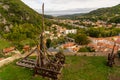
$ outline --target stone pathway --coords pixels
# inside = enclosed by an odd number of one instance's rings
[[[9,63],[15,61],[13,60],[19,59],[26,56],[28,53],[22,54],[18,51],[14,51],[16,54],[12,56],[7,58],[0,61],[0,67],[1,67]]]

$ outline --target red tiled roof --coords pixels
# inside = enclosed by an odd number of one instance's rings
[[[28,45],[26,45],[22,48],[26,51],[28,51],[30,48],[30,46]]]
[[[120,38],[117,38],[116,43],[120,44]]]
[[[23,49],[27,49],[31,47],[29,45],[25,45],[23,48]]]
[[[0,58],[0,61],[4,59],[5,58]]]
[[[3,53],[7,53],[12,51],[15,50],[15,47],[9,47],[11,48],[7,48],[3,49]]]
[[[73,42],[70,42],[63,45],[64,48],[71,47],[75,45]]]

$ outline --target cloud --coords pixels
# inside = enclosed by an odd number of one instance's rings
[[[90,11],[97,9],[95,8],[78,8],[76,9],[64,10],[62,10],[58,11],[60,10],[56,11],[45,11],[45,14],[50,15],[56,16],[63,15],[73,14],[82,13],[86,13]],[[37,12],[41,13],[41,9],[36,9]]]
[[[46,12],[50,11],[51,13],[51,11],[55,12],[56,11],[73,10],[79,8],[83,9],[88,8],[95,8],[108,7],[113,6],[119,4],[120,4],[120,0],[21,0],[32,8],[36,10],[37,9],[41,9],[42,4],[44,1],[45,5],[45,11],[48,11]]]
[[[39,8],[37,9],[41,8],[41,6],[42,2],[39,0],[20,0],[22,1],[29,6],[34,9],[36,9]]]
[[[46,14],[55,16],[64,15],[74,14],[81,13],[86,13],[90,11],[95,10],[94,8],[78,8],[80,9],[75,9],[67,10],[55,11],[45,11]],[[39,12],[39,11],[38,10],[38,12]]]
[[[43,1],[39,0],[21,0],[24,2],[29,5],[29,6],[33,8],[38,9],[40,8],[42,2],[44,2],[46,6],[47,11],[48,9],[53,10],[64,10],[78,8],[94,8],[98,7],[96,8],[103,7],[112,6],[116,4],[119,4],[120,2],[120,0],[41,0]]]

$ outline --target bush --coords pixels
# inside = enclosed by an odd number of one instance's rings
[[[95,50],[94,50],[89,47],[83,47],[81,48],[80,48],[78,52],[95,52]]]
[[[80,48],[78,52],[88,52],[90,51],[86,48],[88,47],[82,47],[84,48]]]

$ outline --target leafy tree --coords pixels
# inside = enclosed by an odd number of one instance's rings
[[[84,34],[79,34],[75,36],[75,42],[79,44],[80,45],[85,45],[89,43],[90,41],[86,35]]]
[[[47,39],[46,42],[47,49],[48,48],[52,47],[51,46],[51,39]]]
[[[76,34],[69,33],[68,35],[67,33],[67,37],[71,38],[75,38]]]

